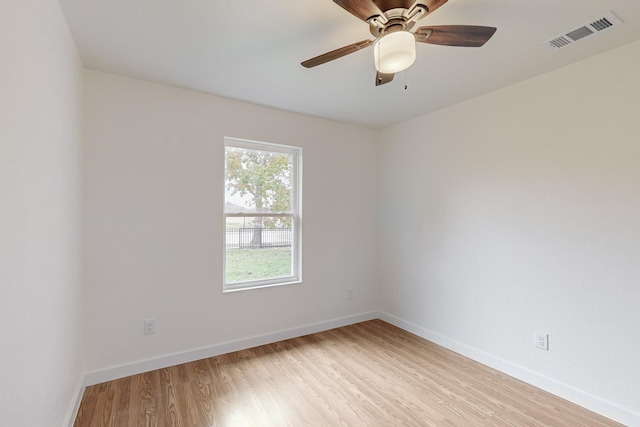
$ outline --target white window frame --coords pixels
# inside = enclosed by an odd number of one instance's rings
[[[223,292],[232,292],[260,288],[302,283],[302,223],[301,218],[302,196],[302,148],[298,147],[229,137],[224,137],[224,160],[223,181],[225,186],[223,198],[223,278]],[[226,147],[233,147],[254,150],[267,151],[287,154],[292,156],[292,214],[279,212],[273,213],[227,213],[225,209],[226,193]],[[269,217],[286,216],[292,218],[292,275],[281,277],[230,283],[226,283],[226,258],[227,254],[226,241],[226,225],[228,217],[260,217],[258,216]]]

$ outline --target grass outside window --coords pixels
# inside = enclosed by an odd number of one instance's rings
[[[226,283],[232,283],[245,282],[257,279],[265,279],[290,276],[292,273],[291,259],[292,261],[291,247],[283,248],[240,249],[229,249],[226,253]]]

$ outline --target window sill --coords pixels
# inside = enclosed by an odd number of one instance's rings
[[[226,285],[224,289],[223,288],[223,293],[230,293],[258,289],[283,286],[290,285],[301,284],[303,280],[293,279],[288,281],[273,283],[269,283],[252,285],[248,283],[239,283],[230,285]]]

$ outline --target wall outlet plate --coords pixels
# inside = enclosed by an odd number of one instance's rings
[[[143,334],[146,335],[155,334],[155,319],[145,319],[144,322]]]
[[[544,332],[536,331],[534,333],[534,346],[541,349],[548,351],[549,347],[548,346],[548,334]]]

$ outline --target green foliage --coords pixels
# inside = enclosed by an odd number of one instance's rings
[[[292,184],[292,167],[288,154],[245,149],[235,148],[226,151],[226,186],[232,195],[239,194],[245,197],[248,193],[252,196],[249,203],[256,207],[256,212],[290,212],[292,208],[291,194]],[[291,226],[290,218],[272,219],[260,219],[255,222],[258,227],[287,227]]]
[[[253,197],[253,203],[256,207],[258,212],[287,212],[291,210],[291,188],[292,170],[288,155],[286,154],[243,149],[236,149],[226,153],[227,158],[226,169],[227,187],[233,195],[239,193],[242,197],[250,193]]]

